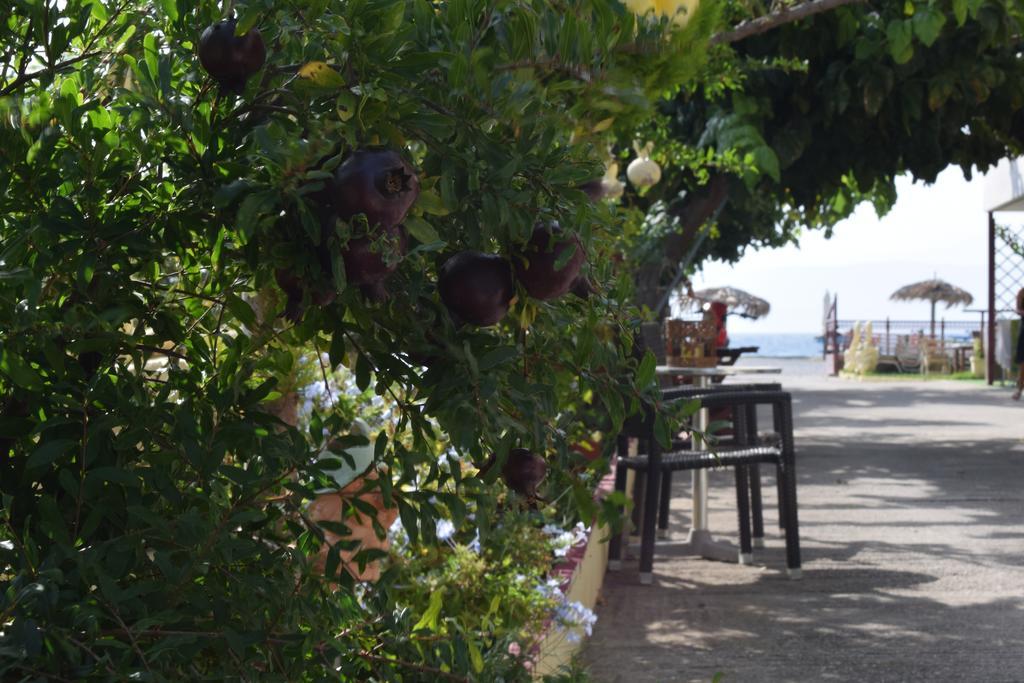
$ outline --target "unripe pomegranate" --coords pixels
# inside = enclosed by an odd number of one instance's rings
[[[514,294],[514,286],[511,268],[506,260],[499,256],[472,251],[462,251],[449,258],[440,268],[438,286],[442,301],[452,314],[460,320],[478,326],[487,326],[495,324],[503,318],[507,312]]]
[[[247,79],[259,71],[266,59],[266,48],[260,33],[255,27],[242,36],[235,36],[236,19],[230,18],[210,25],[201,34],[198,45],[198,56],[203,67],[211,77],[215,79],[224,91],[241,92]]]
[[[556,298],[568,292],[577,276],[583,263],[585,255],[582,244],[576,234],[564,238],[559,226],[555,221],[547,225],[542,225],[535,228],[527,245],[514,259],[517,278],[532,297],[541,300],[548,300]],[[568,250],[574,251],[561,268],[557,267],[559,260],[563,258]]]

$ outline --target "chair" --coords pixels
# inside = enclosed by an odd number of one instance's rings
[[[949,357],[945,350],[943,341],[931,338],[921,340],[920,349],[920,367],[925,376],[936,370],[944,374],[949,374],[951,371],[951,365]]]
[[[910,343],[904,339],[900,339],[897,343],[895,350],[895,358],[897,367],[901,373],[916,373],[920,371],[921,367],[921,358],[919,350],[917,346]]]
[[[777,383],[715,385],[703,388],[681,387],[662,390],[662,398],[666,400],[688,399],[712,391],[781,391],[781,385]],[[759,464],[749,465],[749,478],[751,505],[753,547],[764,547],[764,533],[761,482]],[[779,445],[781,428],[776,424],[773,431],[758,431],[757,426],[757,415],[756,406],[747,406],[746,423],[748,427],[747,442],[763,445]],[[672,472],[666,472],[662,478],[657,532],[659,537],[667,537],[668,529],[672,479]],[[641,439],[640,452],[646,452],[643,441],[649,427],[645,427],[640,417],[631,417],[624,425],[622,437],[636,437]],[[644,487],[643,474],[639,475],[634,482],[633,497],[635,504],[631,520],[635,528],[639,529]],[[734,447],[738,442],[734,430],[723,437],[715,436],[715,449]],[[672,450],[691,449],[691,442],[689,438],[673,440]],[[628,444],[620,441],[619,448],[620,457],[628,456]],[[779,527],[784,528],[783,515],[779,514]],[[646,419],[654,419],[649,410]],[[726,410],[731,418],[731,408]],[[782,500],[781,492],[777,499]],[[612,544],[616,543],[618,539],[613,539]]]
[[[741,447],[746,444],[771,445],[779,445],[781,428],[776,420],[772,431],[759,431],[757,425],[757,414],[756,405],[751,404],[746,406],[745,424],[747,429],[745,439],[738,439],[735,421],[731,433],[727,433],[723,436],[714,436],[714,450],[718,451],[727,448]],[[752,529],[752,547],[764,547],[764,533],[761,482],[759,465],[755,463],[749,466],[749,479],[751,503]],[[695,396],[712,391],[782,391],[780,383],[746,384],[715,385],[707,388],[675,388],[662,391],[662,397],[667,400],[689,399]],[[662,537],[667,536],[669,516],[672,476],[669,471],[663,476],[659,511],[658,534]],[[677,440],[673,442],[672,450],[680,450],[692,448],[691,444]],[[783,517],[780,507],[779,526],[783,528]],[[732,418],[732,408],[725,411]],[[782,499],[781,490],[777,500]]]
[[[733,390],[727,385],[721,389],[686,395],[673,394],[674,400],[699,399],[703,408],[729,407],[733,409],[736,436],[734,445],[713,450],[674,450],[663,454],[659,445],[653,437],[653,419],[643,419],[645,430],[641,440],[646,443],[647,453],[631,457],[619,457],[616,468],[616,490],[625,492],[626,472],[631,469],[646,476],[643,500],[636,505],[643,510],[641,536],[640,571],[648,574],[652,571],[657,518],[661,512],[667,511],[668,493],[661,484],[661,478],[673,472],[729,466],[735,468],[737,503],[740,532],[740,562],[752,558],[751,507],[760,510],[760,500],[751,501],[749,488],[751,483],[750,467],[765,463],[776,464],[779,489],[780,521],[785,528],[787,567],[791,577],[797,578],[801,572],[796,497],[795,456],[793,441],[791,395],[787,392],[772,390]],[[779,439],[778,444],[763,444],[751,443],[753,427],[750,417],[759,405],[767,405],[773,408]],[[612,537],[609,552],[610,559],[619,561],[621,554],[621,537]],[[619,441],[620,451],[629,435],[622,434]]]

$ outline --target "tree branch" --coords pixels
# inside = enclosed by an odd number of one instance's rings
[[[868,0],[810,0],[801,4],[750,20],[742,22],[732,30],[714,35],[709,41],[711,45],[734,43],[755,35],[769,31],[779,26],[795,22],[814,15],[832,10],[845,5],[864,2]]]
[[[664,238],[658,246],[660,254],[649,263],[645,264],[636,276],[636,303],[655,310],[665,290],[665,281],[675,275],[677,269],[685,266],[681,262],[698,234],[700,229],[724,205],[728,198],[729,179],[727,175],[720,173],[713,176],[705,187],[694,191],[677,207],[670,208],[670,213],[680,219],[678,229]]]
[[[79,62],[104,53],[100,50],[96,50],[83,53],[75,57],[63,61],[56,64],[52,67],[46,67],[30,73],[22,73],[0,91],[0,97],[10,95],[29,82],[49,73],[59,73],[69,67]]]
[[[440,669],[396,658],[375,655],[367,651],[363,651],[356,654],[360,657],[369,661],[396,666],[404,669],[426,673],[430,674],[435,677],[435,680],[440,679],[451,681],[464,682],[468,682],[468,678],[458,676]]]

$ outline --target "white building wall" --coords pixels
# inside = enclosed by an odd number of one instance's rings
[[[1012,159],[1005,159],[998,164],[996,168],[985,175],[984,196],[984,211],[1024,211],[1024,158]]]

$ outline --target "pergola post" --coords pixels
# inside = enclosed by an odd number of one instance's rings
[[[994,384],[996,366],[995,357],[995,324],[996,318],[995,265],[996,225],[993,211],[988,211],[988,322],[987,327],[986,374],[987,385]]]

